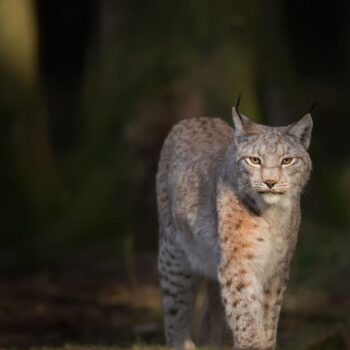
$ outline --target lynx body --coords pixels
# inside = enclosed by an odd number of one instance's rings
[[[312,120],[309,113],[297,123],[284,127],[270,127],[254,123],[233,108],[234,130],[222,120],[215,118],[188,119],[177,123],[169,134],[162,148],[157,177],[157,197],[160,231],[158,265],[162,293],[166,339],[169,347],[178,350],[195,348],[191,336],[191,322],[196,286],[203,277],[207,282],[207,292],[198,339],[198,344],[221,345],[226,324],[232,335],[235,349],[275,349],[276,343],[277,325],[284,292],[288,278],[290,261],[295,247],[300,220],[300,194],[311,172],[311,162],[307,150],[311,138]]]

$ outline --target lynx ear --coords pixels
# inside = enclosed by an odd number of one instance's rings
[[[308,113],[302,118],[297,122],[288,127],[286,132],[287,134],[292,136],[298,140],[307,150],[309,146],[311,139],[311,135],[313,124],[312,118],[310,113]]]
[[[239,136],[243,136],[246,135],[244,128],[244,123],[247,123],[248,119],[249,118],[247,118],[238,112],[237,107],[238,106],[234,106],[232,109],[232,115],[234,130],[235,135]]]
[[[232,108],[232,114],[234,129],[234,134],[236,139],[238,140],[243,139],[248,136],[261,134],[262,130],[260,125],[255,123],[240,113],[238,111],[238,107],[237,105]]]

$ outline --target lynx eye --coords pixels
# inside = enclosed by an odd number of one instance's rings
[[[281,164],[284,165],[288,165],[292,164],[292,163],[294,159],[295,158],[290,157],[286,157],[282,159]]]
[[[247,157],[246,160],[248,163],[254,166],[258,166],[261,165],[261,159],[258,157]]]

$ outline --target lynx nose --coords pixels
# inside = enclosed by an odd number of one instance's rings
[[[276,185],[278,181],[277,180],[269,179],[270,180],[265,180],[264,182],[270,189],[274,187],[275,183]]]

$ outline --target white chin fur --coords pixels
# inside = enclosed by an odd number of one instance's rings
[[[272,193],[263,193],[262,196],[263,200],[268,204],[274,204],[280,201],[281,197],[281,195]]]

